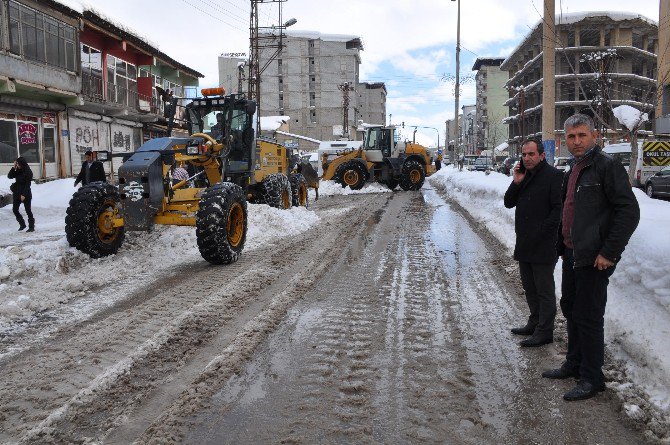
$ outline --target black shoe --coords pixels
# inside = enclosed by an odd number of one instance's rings
[[[511,330],[512,333],[518,335],[531,335],[534,333],[535,329],[535,325],[533,325],[527,324],[527,325],[523,327],[513,328]]]
[[[25,229],[26,227],[26,225],[24,224],[20,224],[18,231],[21,231]]]
[[[560,368],[548,370],[543,372],[541,377],[552,379],[565,379],[573,377],[575,378],[579,378],[579,372],[578,368],[569,366],[566,362]]]
[[[26,232],[33,232],[35,231],[34,227],[31,226],[31,228],[30,226]]]
[[[521,347],[537,347],[545,345],[553,342],[553,336],[541,335],[534,334],[530,337],[524,340],[519,343]]]
[[[564,394],[563,398],[567,401],[573,401],[584,400],[590,398],[594,396],[599,392],[605,391],[605,384],[595,385],[585,380],[580,380],[576,386],[571,390]]]

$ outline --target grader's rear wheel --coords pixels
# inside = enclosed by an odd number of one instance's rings
[[[262,202],[276,208],[285,209],[290,209],[292,202],[292,189],[288,178],[286,175],[279,173],[275,173],[267,176],[262,182]]]
[[[196,216],[196,237],[199,250],[203,258],[213,264],[229,264],[237,260],[243,249],[246,238],[248,220],[247,215],[247,203],[242,188],[235,184],[229,183],[220,183],[209,188],[203,193]]]
[[[306,179],[303,175],[298,173],[290,175],[289,179],[291,187],[292,193],[292,206],[299,206],[308,207],[308,192]]]
[[[124,227],[115,225],[115,221],[119,219],[119,206],[120,198],[117,188],[109,184],[101,182],[95,182],[80,188],[73,196],[66,212],[66,223],[65,230],[67,239],[70,245],[94,258],[98,258],[114,254],[118,251],[123,242],[125,235]]]

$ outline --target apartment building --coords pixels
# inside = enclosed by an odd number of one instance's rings
[[[616,139],[621,136],[620,126],[612,115],[611,108],[624,104],[630,105],[640,110],[653,113],[656,102],[656,58],[658,43],[656,22],[635,13],[609,12],[582,12],[556,16],[555,84],[556,118],[555,122],[557,155],[566,148],[561,139],[565,119],[576,112],[585,111],[601,116],[607,124],[601,128],[605,139]],[[508,141],[513,150],[518,150],[518,144],[526,136],[541,136],[542,122],[542,92],[543,84],[542,61],[542,23],[539,22],[512,53],[501,63],[501,69],[508,72],[508,99],[504,104],[509,107],[509,117],[504,121],[508,126]],[[652,129],[649,124],[644,130]]]
[[[507,127],[502,120],[508,116],[508,108],[504,105],[509,96],[505,85],[508,79],[508,73],[499,68],[505,58],[477,58],[472,68],[476,73],[475,77],[476,87],[476,103],[475,122],[474,145],[476,150],[492,149],[507,140]]]
[[[319,140],[331,140],[347,135],[353,139],[356,134],[357,121],[363,112],[360,107],[356,88],[359,84],[359,66],[361,62],[360,52],[364,49],[360,37],[352,35],[326,34],[306,31],[287,31],[283,41],[284,47],[278,58],[269,61],[274,51],[261,51],[260,66],[264,66],[269,62],[268,68],[261,74],[261,101],[260,108],[262,116],[282,115],[291,117],[290,127],[292,132]],[[346,96],[348,100],[346,119],[343,104]]]

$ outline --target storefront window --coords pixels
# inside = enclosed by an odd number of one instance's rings
[[[11,163],[15,160],[17,156],[16,123],[11,121],[0,120],[0,163]]]
[[[36,123],[30,122],[17,122],[18,126],[19,146],[19,155],[25,158],[28,163],[39,163],[38,127]]]

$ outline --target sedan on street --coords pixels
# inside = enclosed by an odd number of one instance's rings
[[[666,197],[670,196],[670,166],[666,166],[661,170],[647,180],[645,187],[646,194],[650,197],[654,197],[659,196]]]

